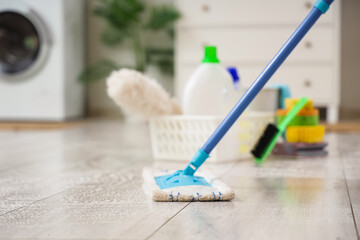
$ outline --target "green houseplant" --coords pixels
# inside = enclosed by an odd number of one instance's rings
[[[145,1],[137,0],[97,0],[96,5],[93,11],[94,15],[103,19],[106,23],[106,27],[103,32],[101,38],[102,43],[109,47],[115,47],[121,45],[125,39],[131,42],[132,47],[135,58],[135,62],[134,66],[120,66],[116,63],[107,59],[102,59],[93,65],[87,67],[81,74],[78,79],[81,83],[90,83],[105,78],[111,71],[116,70],[122,67],[127,67],[135,69],[142,72],[146,70],[147,66],[150,64],[157,66],[161,72],[168,74],[173,74],[173,60],[174,52],[173,47],[155,47],[150,45],[144,38],[144,34],[153,34],[166,33],[170,41],[173,41],[174,33],[174,24],[180,18],[180,14],[176,7],[170,4],[164,4],[152,6],[146,6]]]

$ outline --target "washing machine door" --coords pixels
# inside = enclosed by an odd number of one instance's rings
[[[45,25],[38,16],[27,3],[20,1],[14,4],[15,1],[11,0],[12,1],[1,1],[0,16],[0,74],[2,79],[25,79],[39,71],[45,60],[49,47],[48,34]]]

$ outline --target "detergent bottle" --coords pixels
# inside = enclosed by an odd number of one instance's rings
[[[217,50],[215,46],[205,46],[205,55],[201,64],[191,76],[186,85],[183,100],[183,110],[185,115],[193,115],[222,116],[228,113],[232,107],[236,102],[234,98],[234,89],[233,80],[230,74],[224,67],[220,65],[219,59],[217,57]]]

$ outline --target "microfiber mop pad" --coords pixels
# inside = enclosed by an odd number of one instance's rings
[[[152,169],[143,169],[143,175],[146,192],[148,190],[153,201],[161,202],[176,201],[182,202],[199,201],[229,201],[234,199],[235,195],[232,189],[209,172],[201,171],[197,172],[196,176],[201,182],[201,178],[210,184],[196,185],[179,186],[163,189],[160,187],[156,181],[157,178],[165,176],[176,173],[176,171],[164,171]]]

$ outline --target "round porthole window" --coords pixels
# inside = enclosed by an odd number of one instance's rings
[[[34,25],[24,16],[14,12],[2,12],[0,15],[0,71],[4,74],[15,74],[23,72],[31,67],[36,61],[38,57],[40,48],[40,37]]]
[[[37,72],[41,67],[47,54],[46,54],[48,47],[47,36],[44,25],[37,15],[29,9],[21,11],[14,10],[6,10],[0,11],[0,75],[1,79],[27,79],[31,75]]]

